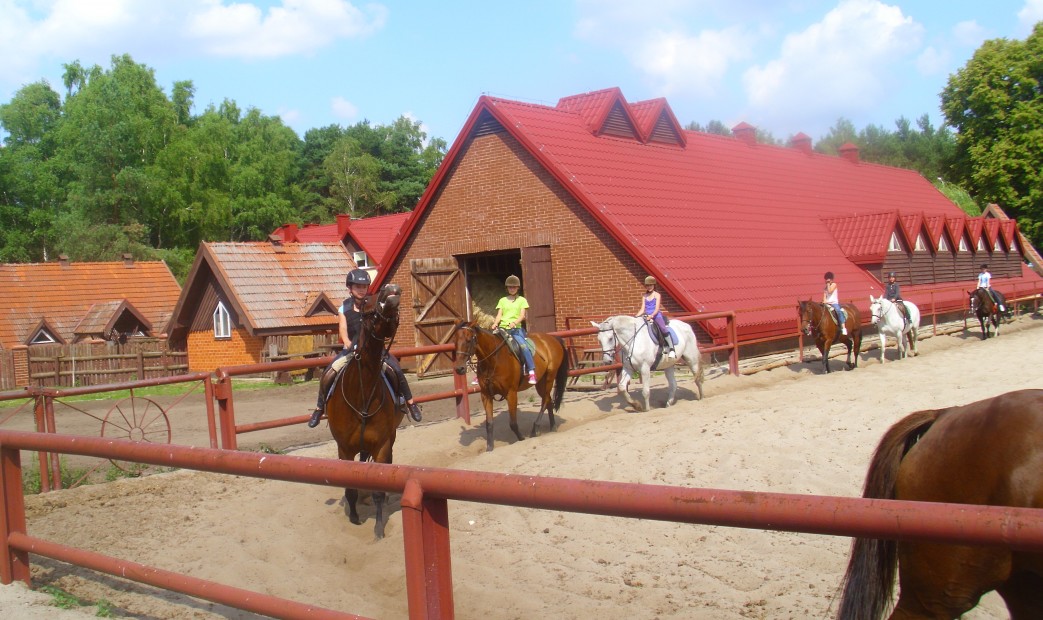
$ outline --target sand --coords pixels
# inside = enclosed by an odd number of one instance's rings
[[[426,424],[402,428],[395,449],[395,463],[526,474],[727,489],[858,497],[871,451],[888,425],[918,409],[960,405],[1022,388],[1043,388],[1043,320],[1037,315],[1020,318],[996,338],[981,342],[977,329],[922,340],[919,357],[880,364],[878,351],[864,352],[858,370],[824,375],[813,351],[806,362],[736,378],[711,370],[703,401],[694,402],[690,376],[681,379],[677,405],[640,414],[626,408],[614,391],[569,391],[558,431],[517,443],[508,429],[502,404],[496,409],[496,449],[484,452],[484,416],[473,398],[473,426],[432,414]],[[455,607],[457,618],[826,618],[835,614],[835,596],[851,540],[843,538],[622,519],[454,502],[449,503]],[[387,539],[374,541],[371,505],[362,506],[363,526],[351,525],[343,514],[338,489],[180,471],[29,497],[26,504],[31,535],[233,585],[376,618],[407,617],[399,503],[393,495]],[[54,585],[90,601],[105,600],[118,615],[136,618],[250,618],[250,614],[32,556],[33,586]],[[54,609],[31,604],[42,595],[15,585],[0,588],[0,608],[5,618],[57,617]],[[257,399],[258,411],[268,416],[299,414],[312,393],[309,388],[286,402],[270,395]],[[964,618],[1006,618],[1005,608],[994,594]],[[335,444],[325,441],[291,453],[334,458]],[[531,428],[536,406],[522,397],[521,428]],[[654,405],[665,399],[665,380],[653,380]],[[246,403],[237,403],[237,414],[248,415]]]

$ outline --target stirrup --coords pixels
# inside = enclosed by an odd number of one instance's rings
[[[318,426],[324,413],[325,412],[321,409],[316,408],[312,413],[310,419],[306,425],[310,428],[314,428]]]

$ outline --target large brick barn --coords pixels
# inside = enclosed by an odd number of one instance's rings
[[[745,342],[795,334],[797,300],[820,297],[824,271],[835,271],[842,297],[867,310],[869,294],[881,294],[883,274],[896,270],[907,299],[943,310],[963,309],[981,263],[989,263],[996,287],[1007,292],[1043,285],[1043,280],[1024,265],[1024,250],[1014,221],[968,217],[917,172],[859,161],[857,148],[846,144],[839,157],[814,153],[809,137],[799,133],[787,148],[756,143],[755,128],[743,123],[729,137],[683,130],[664,98],[630,103],[615,88],[562,98],[554,107],[481,96],[414,212],[392,244],[376,283],[399,283],[406,297],[397,342],[421,345],[444,341],[456,320],[470,316],[478,289],[494,283],[493,303],[507,274],[519,275],[530,306],[529,331],[564,329],[567,319],[636,312],[645,274],[659,279],[666,309],[675,313],[736,310],[740,339]],[[704,336],[723,339],[723,320],[703,323]]]

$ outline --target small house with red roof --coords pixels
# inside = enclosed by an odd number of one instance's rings
[[[532,332],[564,329],[568,319],[636,312],[645,275],[657,277],[667,310],[676,313],[735,311],[741,343],[795,335],[797,301],[821,298],[824,271],[834,271],[842,299],[867,309],[870,295],[880,295],[885,273],[895,270],[906,298],[942,311],[963,309],[981,263],[989,263],[994,286],[1007,293],[1043,287],[1043,280],[1024,265],[1025,244],[1012,220],[989,223],[967,216],[917,172],[860,161],[856,146],[846,144],[838,157],[815,153],[807,136],[798,133],[787,147],[756,143],[754,127],[742,122],[731,137],[684,130],[664,98],[629,103],[617,87],[563,98],[552,106],[481,96],[422,198],[390,248],[376,283],[397,282],[413,305],[404,304],[398,343],[444,343],[457,320],[470,316],[481,278],[498,285],[492,300],[503,294],[502,281],[509,273],[522,277]],[[719,319],[701,324],[703,338],[724,339],[725,322]]]
[[[166,327],[181,290],[176,280],[163,261],[135,261],[128,253],[122,261],[98,262],[74,262],[62,255],[57,262],[0,265],[0,287],[5,301],[0,312],[0,351],[9,354],[13,369],[12,386],[29,385],[29,353],[34,346],[57,345],[64,347],[82,343],[126,342],[128,338],[165,336]]]
[[[277,238],[269,242],[204,242],[200,246],[180,297],[174,306],[169,328],[170,345],[187,349],[189,372],[210,371],[223,366],[259,363],[280,355],[321,352],[324,343],[337,341],[338,308],[349,293],[345,285],[345,274],[356,266],[349,252],[339,241],[284,243]]]
[[[295,224],[287,224],[276,229],[271,235],[287,243],[326,242],[341,242],[351,254],[353,261],[361,268],[369,270],[373,276],[379,269],[388,249],[410,215],[410,212],[376,216],[353,220],[346,214],[337,214],[335,223],[323,225],[310,224],[300,228]]]

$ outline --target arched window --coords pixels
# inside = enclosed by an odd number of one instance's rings
[[[214,330],[214,334],[215,338],[231,338],[231,324],[230,315],[223,303],[219,301],[213,314]]]

